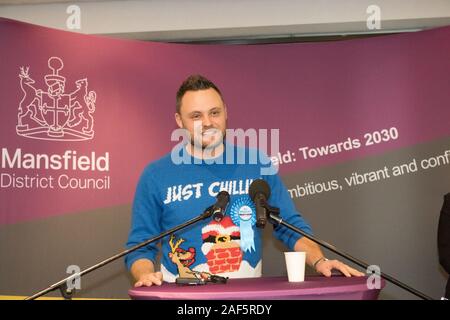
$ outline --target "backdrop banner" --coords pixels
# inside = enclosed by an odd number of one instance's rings
[[[228,109],[228,128],[247,130],[248,136],[268,133],[265,139],[258,139],[258,147],[267,149],[298,209],[312,226],[316,236],[361,259],[432,297],[439,298],[443,295],[446,275],[439,265],[437,253],[437,225],[444,194],[450,191],[450,27],[411,33],[332,42],[252,45],[194,45],[122,40],[56,30],[0,18],[0,95],[1,107],[0,130],[1,165],[0,180],[0,295],[28,295],[124,249],[130,225],[131,205],[138,178],[145,166],[170,151],[180,141],[171,141],[171,135],[176,126],[174,119],[176,90],[188,75],[201,73],[219,86]],[[132,283],[122,259],[81,279],[80,297],[125,298]],[[271,228],[265,228],[263,275],[286,275],[282,245],[272,238]],[[380,298],[394,299],[415,297],[388,283]],[[279,145],[270,145],[279,135]]]

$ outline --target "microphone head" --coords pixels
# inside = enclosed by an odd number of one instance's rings
[[[217,202],[218,206],[224,209],[228,203],[230,199],[230,196],[228,192],[224,190],[223,190],[219,192],[216,198],[217,198]]]
[[[270,188],[268,184],[265,180],[261,179],[257,179],[252,182],[249,188],[249,195],[252,200],[255,200],[256,195],[259,194],[263,194],[267,200],[270,196]]]
[[[217,200],[216,205],[212,206],[213,214],[213,219],[217,222],[221,222],[225,215],[225,211],[227,206],[230,199],[230,194],[226,191],[220,191],[217,196]]]

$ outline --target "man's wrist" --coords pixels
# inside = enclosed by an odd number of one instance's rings
[[[318,259],[313,263],[313,267],[315,271],[317,266],[320,262],[324,261],[328,261],[328,259],[324,257],[322,257]]]

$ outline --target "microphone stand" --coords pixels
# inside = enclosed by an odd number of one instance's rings
[[[296,227],[291,224],[284,221],[279,216],[280,211],[279,208],[269,206],[266,202],[260,204],[265,208],[267,217],[269,222],[275,226],[281,225],[293,231],[302,235],[316,243],[341,256],[366,269],[370,266],[368,264],[344,252],[339,250],[334,246],[323,241],[311,235]],[[410,287],[391,276],[384,273],[380,272],[381,277],[387,280],[409,292],[425,300],[433,300],[432,298],[415,289]]]
[[[59,289],[64,299],[69,300],[71,299],[74,293],[75,289],[68,288],[67,283],[73,279],[78,278],[95,270],[130,253],[147,245],[157,241],[171,234],[212,216],[213,212],[213,205],[205,210],[205,212],[198,216],[180,225],[162,233],[155,237],[147,240],[135,246],[115,255],[84,270],[78,273],[72,275],[55,283],[49,287],[36,293],[24,299],[26,300],[33,300],[49,292]]]

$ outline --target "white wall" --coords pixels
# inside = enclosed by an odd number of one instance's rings
[[[368,6],[374,4],[381,8],[381,30],[375,32],[411,31],[450,24],[450,0],[339,0],[228,0],[224,1],[204,0],[156,0],[144,1],[118,1],[72,2],[11,5],[0,5],[0,16],[55,28],[67,30],[66,21],[69,16],[65,11],[70,4],[77,4],[81,10],[81,29],[75,31],[90,34],[100,34],[140,39],[155,40],[224,39],[228,38],[301,35],[346,34],[374,32],[367,29],[366,20],[369,15],[365,12]]]

